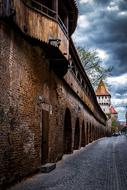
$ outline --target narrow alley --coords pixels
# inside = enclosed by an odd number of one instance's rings
[[[126,190],[127,188],[127,148],[126,143],[127,145],[127,140],[126,136],[119,136],[115,137],[106,137],[93,142],[84,148],[78,151],[76,151],[72,154],[68,156],[65,155],[61,161],[57,163],[57,166],[55,170],[48,174],[38,174],[32,177],[27,179],[11,188],[10,190]]]

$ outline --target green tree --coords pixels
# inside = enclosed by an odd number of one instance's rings
[[[111,70],[112,72],[113,67],[110,66],[110,67],[105,68],[102,63],[102,60],[98,57],[97,52],[96,50],[91,50],[93,51],[87,50],[83,49],[85,48],[78,47],[77,50],[82,64],[94,88],[95,87],[96,87],[99,82],[101,79],[104,80],[109,76],[111,75]]]

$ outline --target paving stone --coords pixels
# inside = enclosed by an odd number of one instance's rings
[[[119,136],[117,137],[103,138],[87,146],[79,151],[77,151],[69,156],[65,156],[62,161],[58,162],[55,170],[47,174],[39,174],[24,181],[20,183],[9,189],[10,190],[127,190],[127,138],[124,136]]]

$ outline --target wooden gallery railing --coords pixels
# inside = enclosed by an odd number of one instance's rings
[[[37,11],[38,12],[39,12],[44,15],[50,17],[48,18],[52,19],[57,22],[66,36],[68,37],[68,31],[65,25],[58,14],[53,10],[49,8],[41,3],[40,3],[35,0],[28,0],[26,1],[24,0],[22,1],[33,9]]]

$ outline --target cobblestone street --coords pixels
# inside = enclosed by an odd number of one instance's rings
[[[38,174],[33,177],[29,178],[13,187],[9,190],[126,190],[127,188],[127,140],[125,136],[119,136],[117,137],[103,138],[90,144],[83,149],[83,148],[79,151],[77,151],[73,154],[68,156],[64,156],[63,160],[57,163],[57,168],[49,174]]]

